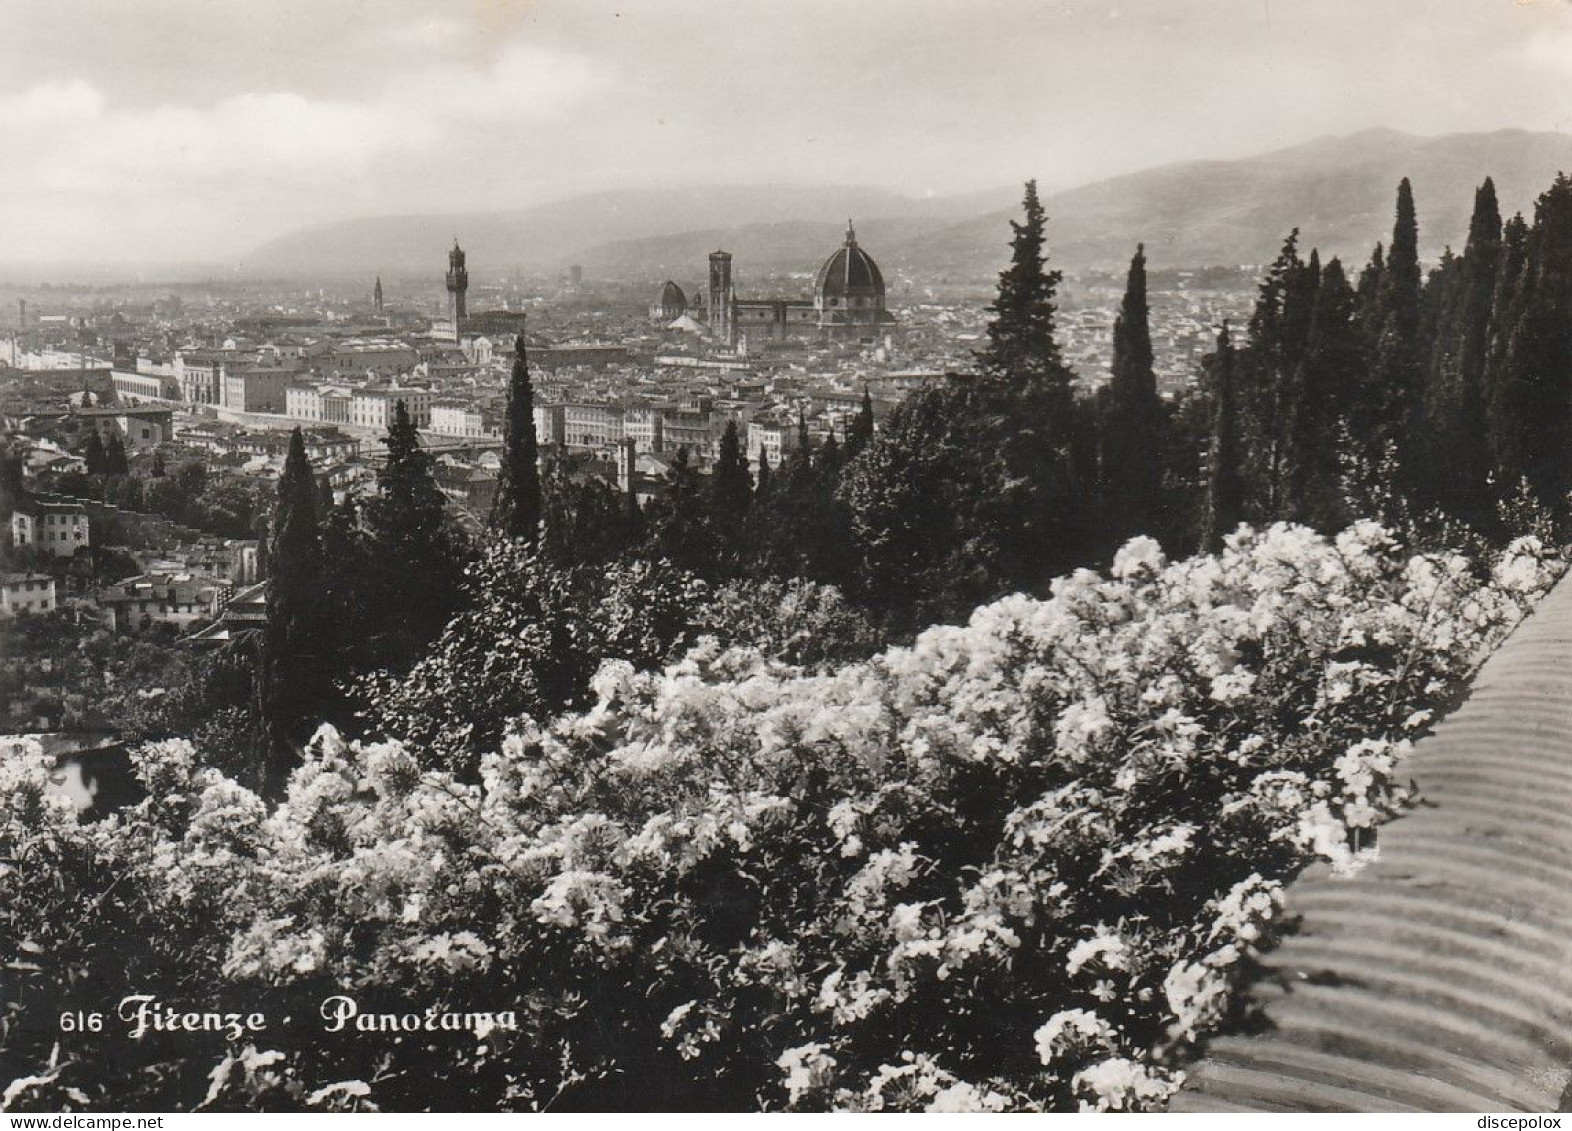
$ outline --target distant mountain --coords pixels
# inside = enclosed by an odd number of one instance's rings
[[[691,253],[671,259],[673,272],[684,267],[693,278],[703,269],[705,255],[719,245],[710,241],[741,227],[807,220],[831,233],[830,248],[838,243],[847,218],[902,217],[924,222],[929,230],[1007,206],[1012,190],[945,198],[913,198],[880,188],[852,186],[775,186],[646,187],[607,191],[515,211],[360,218],[299,231],[260,246],[239,265],[245,274],[319,276],[440,272],[455,235],[470,254],[469,266],[476,277],[519,271],[551,271],[576,263],[623,272],[616,253],[595,253],[604,246],[648,245],[652,253],[659,240],[686,235],[685,247],[703,247],[696,261]]]
[[[578,262],[594,277],[633,279],[672,277],[687,286],[701,279],[707,253],[722,245],[736,256],[736,277],[745,294],[750,276],[812,271],[841,240],[845,217],[855,218],[860,240],[886,268],[943,272],[961,280],[990,279],[1007,260],[1011,218],[1018,215],[1018,188],[929,200],[867,187],[746,186],[615,190],[515,212],[368,218],[298,232],[258,248],[241,266],[250,274],[317,275],[441,273],[444,251],[456,233],[468,251],[476,278],[519,270],[554,270]],[[1358,265],[1390,231],[1396,184],[1406,174],[1415,186],[1424,255],[1434,258],[1445,244],[1462,245],[1476,185],[1492,174],[1505,210],[1529,210],[1560,169],[1572,169],[1572,135],[1518,131],[1424,137],[1377,129],[1345,137],[1330,137],[1247,159],[1172,164],[1048,195],[1050,256],[1065,269],[1118,268],[1143,241],[1154,268],[1269,262],[1289,229],[1300,227],[1303,243]]]
[[[1422,137],[1375,129],[1346,137],[1326,138],[1249,159],[1185,163],[1123,176],[1048,197],[1050,253],[1064,265],[1110,267],[1126,264],[1135,243],[1144,241],[1154,266],[1261,264],[1273,258],[1290,229],[1300,227],[1302,244],[1362,265],[1375,242],[1390,240],[1397,182],[1406,175],[1414,186],[1423,255],[1434,259],[1448,243],[1461,251],[1477,184],[1492,175],[1505,213],[1521,209],[1531,216],[1533,202],[1561,170],[1572,170],[1572,135],[1518,131]],[[986,253],[1011,214],[1005,210],[950,227],[927,240],[921,253],[954,265],[970,260],[979,270],[990,263]]]

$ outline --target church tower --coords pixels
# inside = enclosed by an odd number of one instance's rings
[[[732,260],[730,253],[718,250],[709,256],[709,283],[707,297],[707,318],[712,335],[729,344],[734,344],[734,295],[731,270]]]
[[[465,254],[455,237],[454,245],[449,254],[449,268],[446,274],[446,286],[449,296],[449,313],[456,338],[462,331],[462,324],[467,316],[466,302],[468,279]]]
[[[374,287],[373,298],[374,308],[379,315],[384,311],[384,296],[383,287],[379,276],[377,276]]]

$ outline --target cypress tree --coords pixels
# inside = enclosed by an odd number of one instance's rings
[[[1503,228],[1494,182],[1488,177],[1476,192],[1468,241],[1456,271],[1456,286],[1446,305],[1447,324],[1438,326],[1437,368],[1431,381],[1438,418],[1433,427],[1439,443],[1427,470],[1442,506],[1479,529],[1489,524],[1493,516],[1489,488],[1491,461],[1487,407],[1486,368],[1495,289],[1503,252]]]
[[[492,527],[506,537],[531,541],[537,538],[542,511],[541,484],[538,465],[538,442],[533,413],[533,388],[528,366],[525,339],[521,333],[515,340],[515,354],[508,392],[501,468],[490,522]]]
[[[1235,401],[1235,358],[1228,326],[1225,321],[1217,338],[1216,350],[1212,360],[1212,409],[1205,513],[1201,538],[1203,552],[1216,553],[1222,548],[1224,537],[1235,529],[1243,517],[1244,487],[1240,465],[1242,447],[1240,443],[1238,413]]]
[[[1419,400],[1422,363],[1419,336],[1421,309],[1421,274],[1417,252],[1418,231],[1412,191],[1408,178],[1403,178],[1398,188],[1393,234],[1381,278],[1381,289],[1377,299],[1379,314],[1373,369],[1376,397],[1373,441],[1394,442],[1410,452],[1420,429]]]
[[[624,553],[640,546],[648,536],[648,527],[639,501],[634,477],[630,476],[628,488],[624,494],[623,515],[623,545]]]
[[[742,449],[736,420],[728,421],[721,438],[718,457],[711,479],[711,510],[716,528],[729,549],[738,550],[744,522],[752,493],[752,483]]]
[[[104,464],[105,474],[113,476],[123,476],[129,474],[129,463],[123,441],[118,433],[112,433],[106,446]]]
[[[107,474],[106,451],[102,438],[96,429],[89,436],[84,452],[85,468],[87,474],[93,476]]]
[[[1491,433],[1504,488],[1509,489],[1525,477],[1540,503],[1562,514],[1572,481],[1567,454],[1572,448],[1572,299],[1572,179],[1562,173],[1536,203],[1534,224],[1524,244],[1521,265],[1502,327],[1500,357],[1492,382]],[[1514,257],[1509,241],[1504,264]]]
[[[1295,394],[1286,423],[1285,516],[1330,531],[1340,519],[1340,466],[1338,448],[1343,422],[1355,405],[1363,358],[1355,321],[1357,299],[1338,259],[1333,258],[1320,273],[1306,347],[1294,388]]]
[[[772,491],[772,473],[768,458],[767,451],[761,449],[759,457],[759,463],[754,491],[754,498],[756,502],[762,503],[770,498]]]
[[[1151,533],[1161,507],[1164,441],[1163,410],[1157,389],[1150,334],[1144,247],[1139,245],[1130,265],[1124,298],[1114,325],[1112,375],[1107,390],[1103,428],[1103,479],[1108,517],[1121,528],[1120,534]]]
[[[323,632],[329,643],[328,650],[341,670],[360,670],[369,666],[368,639],[361,620],[368,598],[366,586],[369,570],[357,504],[348,496],[342,504],[335,504],[324,479],[318,509],[323,561],[322,606]]]
[[[28,500],[28,492],[24,472],[24,463],[22,457],[7,450],[0,450],[0,524],[8,523],[14,512]]]
[[[161,478],[165,476],[166,472],[166,465],[162,450],[163,449],[159,448],[154,451],[152,458],[150,472],[150,476],[154,478]]]
[[[858,413],[853,419],[847,431],[847,458],[851,459],[867,447],[873,437],[875,429],[875,420],[873,404],[869,390],[866,383]]]
[[[845,463],[844,450],[832,431],[820,449],[813,470],[814,488],[812,497],[795,515],[794,536],[800,547],[799,572],[815,580],[845,588],[853,581],[858,565],[858,558],[853,548],[850,510],[839,496],[839,488]]]
[[[261,717],[270,743],[264,773],[264,786],[274,794],[280,790],[293,757],[292,748],[314,724],[323,700],[323,687],[326,680],[321,595],[323,567],[317,506],[318,491],[299,426],[292,431],[283,471],[279,480],[268,555],[267,619],[263,634],[261,682]]]
[[[1486,357],[1485,391],[1492,469],[1498,494],[1509,493],[1517,484],[1506,465],[1511,441],[1513,412],[1509,403],[1512,384],[1507,378],[1506,359],[1518,304],[1529,239],[1529,226],[1519,212],[1503,226],[1501,259],[1492,293],[1492,310]]]
[[[271,544],[271,524],[269,516],[265,514],[258,514],[255,519],[252,532],[257,544],[257,580],[266,580],[269,575]]]
[[[785,488],[788,493],[799,498],[805,493],[811,480],[813,456],[809,434],[804,413],[799,409],[796,448],[785,461],[787,474]]]

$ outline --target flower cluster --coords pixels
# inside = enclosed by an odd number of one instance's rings
[[[1149,539],[1130,543],[1107,576],[1083,571],[1058,580],[1047,600],[1013,595],[862,662],[806,668],[704,641],[658,672],[611,662],[592,683],[596,703],[553,719],[518,719],[473,776],[436,770],[398,742],[349,744],[324,727],[273,812],[177,742],[139,753],[147,800],[91,827],[41,815],[43,760],[25,753],[0,761],[0,859],[28,859],[27,878],[4,874],[4,929],[85,967],[103,959],[87,936],[64,937],[48,908],[69,897],[83,932],[162,934],[123,977],[144,990],[205,984],[236,1000],[269,993],[308,1013],[326,993],[354,993],[366,1009],[517,1010],[526,1039],[371,1046],[304,1032],[279,1041],[280,1059],[245,1078],[274,1104],[429,1105],[433,1078],[446,1079],[445,1106],[609,1106],[636,1079],[644,1106],[895,1110],[1138,1109],[1164,1102],[1193,1043],[1228,1020],[1252,953],[1273,940],[1286,880],[1313,861],[1349,872],[1374,854],[1370,829],[1406,803],[1401,759],[1435,710],[1553,582],[1561,563],[1536,542],[1519,539],[1493,564],[1402,554],[1384,529],[1361,522],[1331,541],[1301,527],[1241,528],[1219,554],[1170,563]],[[235,1052],[217,1045],[144,1083],[150,1102],[189,1107],[212,1084],[221,1107]],[[58,1085],[91,1092],[114,1067],[84,1048]],[[42,1045],[5,1052],[42,1077],[52,1054]]]

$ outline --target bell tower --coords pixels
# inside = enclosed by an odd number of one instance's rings
[[[378,275],[375,282],[373,297],[373,301],[374,307],[377,313],[382,313],[384,309],[384,293],[382,283]]]
[[[734,295],[732,279],[732,256],[727,252],[718,250],[709,256],[709,282],[707,294],[707,318],[711,333],[728,344],[732,344],[734,340]]]
[[[461,331],[463,322],[467,316],[466,300],[468,284],[468,276],[465,253],[460,247],[455,236],[454,246],[449,253],[449,268],[446,274],[446,287],[449,297],[449,313],[456,338]]]

